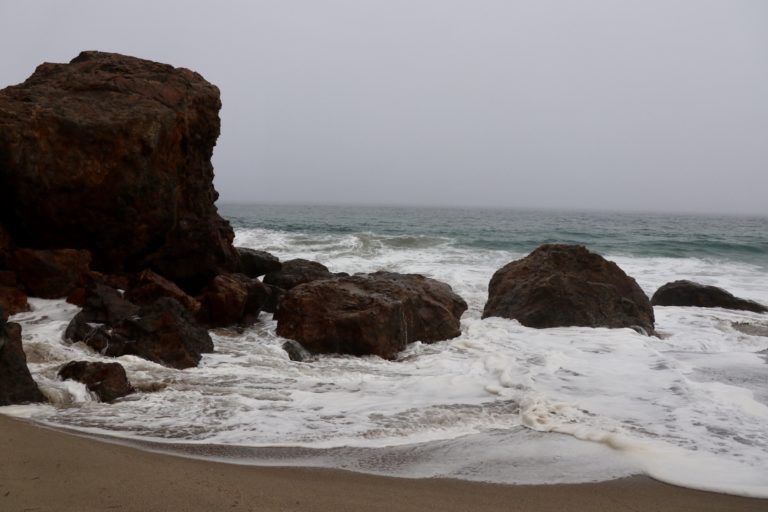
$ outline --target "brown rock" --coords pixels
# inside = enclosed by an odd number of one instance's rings
[[[86,283],[91,259],[89,251],[69,249],[46,250],[18,249],[13,252],[11,266],[16,273],[18,280],[25,288],[30,296],[50,299],[67,297],[73,291]]]
[[[194,315],[200,310],[200,302],[189,296],[175,284],[150,270],[145,270],[138,275],[134,285],[126,292],[125,297],[129,301],[139,305],[147,305],[152,303],[157,299],[161,297],[170,297],[175,299]]]
[[[294,259],[283,262],[281,270],[266,274],[263,280],[264,284],[275,286],[284,290],[289,290],[296,286],[317,280],[330,278],[335,276],[325,266],[317,262],[303,259]]]
[[[128,379],[124,368],[118,363],[89,362],[85,361],[71,361],[59,369],[58,376],[64,380],[73,380],[84,383],[89,390],[97,395],[102,402],[109,402],[135,392]]]
[[[319,280],[297,286],[286,292],[275,315],[278,335],[298,341],[311,353],[340,353],[356,355],[372,354],[391,360],[409,343],[416,341],[428,343],[452,338],[460,335],[460,317],[467,308],[466,303],[447,284],[419,275],[378,272],[366,276],[360,275]]]
[[[282,265],[278,258],[271,254],[265,251],[256,250],[240,247],[236,248],[240,258],[240,268],[239,272],[251,278],[256,278],[271,272],[281,271]]]
[[[285,290],[276,286],[270,285],[265,285],[266,288],[269,294],[265,303],[262,308],[264,312],[271,313],[275,313],[279,305],[280,300],[281,300],[285,293]]]
[[[681,306],[704,307],[718,307],[735,310],[743,310],[761,313],[768,313],[768,307],[753,301],[739,298],[720,288],[713,286],[703,285],[685,280],[680,280],[665,284],[656,291],[652,297],[651,303],[656,306]]]
[[[511,262],[496,272],[489,283],[489,297],[484,309],[483,318],[496,316],[518,320],[523,325],[538,328],[570,326],[607,327],[614,328],[629,327],[641,330],[648,334],[654,334],[654,314],[648,298],[633,279],[627,275],[615,264],[581,246],[573,245],[550,244],[539,247],[523,259]]]
[[[201,305],[197,319],[204,324],[213,327],[218,327],[236,324],[247,325],[255,322],[269,295],[268,291],[261,282],[241,274],[222,274],[213,279],[197,298]]]
[[[30,307],[28,303],[26,294],[18,288],[0,285],[0,320],[6,321],[10,315],[13,315],[22,312],[29,311]]]
[[[67,64],[41,64],[26,82],[0,91],[0,219],[18,246],[37,248],[81,247],[92,251],[94,268],[109,272],[151,269],[189,290],[197,290],[217,274],[235,270],[239,260],[232,245],[233,229],[216,213],[211,156],[220,128],[218,113],[221,105],[218,89],[190,70],[112,53],[84,52]]]
[[[30,374],[23,349],[21,338],[21,326],[16,323],[10,323],[0,320],[0,406],[25,403],[47,401]]]

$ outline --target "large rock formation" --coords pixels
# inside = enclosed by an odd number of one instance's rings
[[[628,327],[641,329],[648,334],[654,333],[654,313],[647,296],[632,278],[628,276],[615,264],[581,246],[573,245],[550,244],[539,247],[523,259],[511,262],[497,271],[489,283],[489,297],[483,312],[483,317],[500,317],[516,319],[523,325],[538,328],[569,326],[606,327],[615,328]]]
[[[6,323],[0,319],[0,406],[24,403],[47,401],[32,378],[26,363],[26,357],[23,350],[21,338],[21,325],[14,323]]]
[[[725,290],[714,286],[704,285],[685,280],[679,280],[662,285],[653,295],[651,301],[652,305],[665,306],[720,307],[725,309],[742,310],[763,313],[768,312],[768,308],[756,302],[736,297]]]
[[[134,392],[134,389],[128,380],[125,370],[119,363],[109,363],[82,361],[72,361],[59,368],[58,376],[64,380],[71,379],[85,384],[89,391],[95,393],[101,402],[109,402]]]
[[[466,303],[447,284],[419,275],[378,272],[366,276],[360,275],[318,280],[294,287],[285,294],[275,315],[278,335],[298,341],[309,351],[315,353],[340,353],[356,355],[372,354],[391,360],[409,343],[417,341],[428,343],[452,338],[460,335],[460,317],[467,308]]]
[[[69,249],[47,250],[17,249],[12,253],[10,265],[30,296],[52,299],[66,297],[76,289],[84,287],[89,278],[89,268],[91,257],[89,251]]]
[[[68,64],[41,64],[27,81],[0,91],[0,220],[18,246],[39,249],[77,248],[91,251],[95,270],[136,272],[148,267],[194,293],[218,273],[237,270],[238,256],[232,245],[233,230],[218,214],[214,204],[217,194],[213,187],[212,151],[220,130],[218,89],[190,70],[116,54],[85,51]]]
[[[215,277],[202,291],[197,298],[201,305],[197,318],[200,322],[211,327],[219,327],[234,324],[249,325],[255,323],[259,313],[269,297],[269,291],[259,280],[250,278],[242,274],[224,274]]]
[[[240,258],[240,268],[239,272],[251,278],[256,278],[271,272],[277,272],[281,270],[282,265],[278,258],[268,252],[241,247],[236,248]]]

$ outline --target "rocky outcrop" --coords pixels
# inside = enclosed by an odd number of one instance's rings
[[[268,313],[275,313],[281,300],[285,293],[285,290],[276,286],[270,285],[265,285],[266,288],[269,294],[265,303],[262,310]]]
[[[83,309],[71,321],[64,333],[64,339],[69,342],[83,342],[102,354],[113,357],[125,355],[135,355],[174,368],[185,368],[196,366],[204,353],[213,351],[213,343],[206,329],[198,324],[189,311],[173,298],[163,297],[148,305],[140,307],[124,299],[119,292],[105,285],[94,284],[88,291]]]
[[[255,322],[261,310],[268,298],[269,292],[259,280],[250,278],[241,274],[224,274],[215,277],[201,293],[197,298],[201,305],[197,318],[200,322],[211,327],[220,327],[234,324],[249,325]]]
[[[266,274],[263,280],[264,284],[275,286],[284,290],[289,290],[299,285],[322,279],[328,279],[334,276],[327,267],[317,262],[303,259],[294,259],[283,262],[281,270]]]
[[[318,280],[295,287],[286,292],[275,315],[278,335],[298,341],[311,353],[339,353],[357,355],[376,355],[391,360],[409,343],[417,341],[429,343],[452,338],[460,335],[460,317],[467,308],[466,303],[447,284],[419,275],[378,272],[371,274]]]
[[[18,287],[15,273],[10,271],[4,271],[0,270],[0,321],[6,321],[8,316],[30,310],[26,294]]]
[[[18,279],[30,296],[52,299],[66,297],[75,290],[84,286],[88,279],[91,256],[89,251],[69,249],[48,250],[16,249],[11,256],[10,266],[15,272]]]
[[[25,354],[23,350],[21,338],[21,325],[14,323],[10,323],[0,320],[0,406],[25,403],[40,402],[47,401],[32,377],[27,366]]]
[[[134,389],[128,380],[125,370],[119,363],[112,363],[77,361],[72,361],[61,367],[58,373],[59,377],[64,380],[74,380],[85,384],[88,390],[97,395],[100,401],[109,402],[127,395],[133,393]]]
[[[145,270],[138,275],[135,282],[125,294],[125,298],[131,302],[138,305],[149,305],[159,298],[164,297],[170,297],[176,300],[194,315],[197,314],[201,306],[197,300],[187,294],[172,282],[155,273],[150,270]]]
[[[268,252],[240,247],[236,248],[240,258],[240,268],[239,272],[251,278],[256,278],[271,272],[277,272],[281,270],[282,265],[278,258]]]
[[[628,276],[615,264],[581,246],[557,244],[549,244],[539,247],[523,259],[511,262],[497,271],[489,282],[489,297],[483,312],[483,318],[496,317],[516,319],[525,326],[540,328],[571,326],[604,327],[615,328],[630,327],[648,334],[654,334],[654,313],[647,296],[632,278]]]
[[[216,213],[211,156],[220,128],[220,91],[191,70],[111,53],[84,52],[67,64],[41,64],[27,81],[0,91],[0,220],[18,246],[39,249],[79,248],[92,252],[94,269],[110,272],[121,271],[135,272],[148,268],[195,293],[215,275],[236,270],[239,259],[232,245],[233,229]]]
[[[753,301],[739,298],[720,288],[713,286],[703,285],[685,280],[680,280],[665,284],[656,291],[652,297],[651,302],[654,306],[683,306],[706,307],[717,307],[736,310],[743,310],[761,313],[768,313],[768,307]]]

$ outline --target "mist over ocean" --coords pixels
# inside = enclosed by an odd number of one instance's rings
[[[198,448],[201,453],[245,463],[324,466],[400,476],[443,476],[504,483],[545,483],[594,481],[641,473],[684,486],[768,498],[768,337],[745,333],[744,323],[768,330],[768,315],[712,308],[655,307],[658,338],[643,336],[629,329],[562,328],[535,330],[501,318],[480,319],[490,277],[500,267],[546,242],[580,243],[614,261],[650,295],[665,282],[684,279],[722,287],[738,296],[768,304],[768,219],[761,217],[458,209],[231,205],[219,206],[236,231],[235,245],[269,251],[283,260],[303,258],[319,261],[335,272],[391,271],[423,274],[448,283],[468,304],[459,338],[430,345],[413,343],[393,362],[374,357],[318,356],[306,362],[289,361],[270,315],[262,312],[259,323],[242,331],[223,329],[212,331],[217,353],[204,355],[199,368],[173,370],[133,356],[119,358],[139,392],[113,404],[95,402],[81,383],[56,379],[57,367],[70,359],[105,360],[83,344],[65,345],[60,337],[77,308],[62,301],[29,299],[35,310],[13,317],[23,325],[24,344],[32,374],[55,405],[18,406],[8,410],[40,421],[128,439],[166,443],[168,449]]]

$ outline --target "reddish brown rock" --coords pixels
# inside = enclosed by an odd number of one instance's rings
[[[720,288],[713,286],[703,285],[685,280],[680,280],[665,284],[656,291],[651,300],[652,305],[665,306],[719,307],[727,309],[743,310],[761,313],[768,313],[768,307],[753,301],[739,298]]]
[[[10,265],[16,273],[18,281],[22,284],[30,296],[52,299],[66,297],[76,289],[85,285],[88,279],[89,267],[91,260],[90,252],[83,250],[68,249],[46,250],[18,249],[13,252]]]
[[[18,288],[0,285],[0,320],[4,321],[8,319],[9,316],[22,312],[29,311],[30,307],[28,303],[26,294]]]
[[[289,290],[298,285],[308,283],[316,280],[333,278],[335,276],[323,265],[317,262],[303,259],[294,259],[283,262],[281,270],[266,274],[263,280],[264,284],[275,286],[284,290]]]
[[[47,401],[32,377],[27,366],[26,359],[21,340],[21,325],[14,323],[6,323],[0,319],[0,406],[25,403],[40,402]]]
[[[467,308],[466,303],[447,284],[419,275],[378,272],[366,276],[360,275],[318,280],[298,286],[286,292],[275,315],[278,335],[298,341],[311,353],[340,353],[356,355],[376,355],[391,360],[409,343],[417,341],[429,343],[452,338],[460,335],[460,317]]]
[[[615,264],[581,246],[557,244],[547,244],[540,247],[523,259],[511,262],[497,271],[489,283],[489,297],[482,316],[516,319],[523,325],[538,328],[569,326],[607,327],[614,328],[628,327],[643,331],[647,334],[654,334],[654,313],[647,296],[632,278],[628,276]]]
[[[157,299],[161,297],[170,297],[176,300],[189,311],[194,315],[200,310],[200,302],[188,295],[175,284],[150,270],[145,270],[138,275],[135,283],[125,294],[125,298],[131,302],[138,305],[147,305],[152,303]]]
[[[72,361],[61,367],[58,373],[59,377],[64,380],[74,380],[85,384],[89,391],[95,393],[101,402],[109,402],[135,392],[128,379],[125,370],[119,363],[112,363],[77,361]]]
[[[203,290],[197,298],[201,305],[198,315],[198,320],[204,324],[213,327],[217,327],[237,324],[246,325],[254,323],[267,300],[269,292],[261,282],[241,274],[224,274],[215,277]]]
[[[220,91],[191,70],[111,53],[84,52],[67,64],[41,64],[27,81],[0,91],[0,220],[18,246],[45,249],[67,247],[90,249],[95,269],[109,272],[151,269],[189,290],[197,291],[215,275],[235,270],[239,260],[232,244],[233,230],[216,212],[211,155],[220,130]]]

